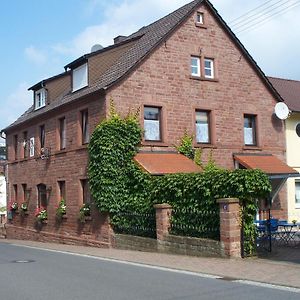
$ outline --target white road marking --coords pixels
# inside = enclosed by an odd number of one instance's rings
[[[271,289],[275,289],[279,290],[292,292],[296,293],[300,293],[300,289],[298,288],[290,287],[286,286],[282,286],[273,284],[266,283],[253,281],[247,280],[234,280],[231,282],[235,282],[250,285],[254,286],[267,288]]]

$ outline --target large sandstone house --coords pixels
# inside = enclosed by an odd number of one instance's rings
[[[109,114],[110,98],[114,101],[117,111],[125,115],[131,109],[141,108],[140,123],[145,131],[141,149],[152,153],[151,164],[165,160],[162,152],[174,151],[174,146],[186,131],[195,135],[195,147],[203,148],[203,161],[211,152],[217,165],[228,168],[243,167],[251,168],[260,167],[270,174],[281,178],[295,171],[285,166],[285,139],[283,122],[273,116],[274,106],[281,98],[264,74],[209,1],[195,0],[163,18],[128,36],[118,36],[112,45],[85,55],[65,66],[65,73],[41,81],[30,88],[33,92],[33,105],[11,125],[4,129],[7,137],[8,155],[8,191],[10,200],[20,202],[29,201],[29,214],[24,217],[14,216],[8,233],[16,237],[37,237],[34,228],[34,211],[38,205],[48,206],[48,224],[42,229],[46,238],[80,241],[87,239],[102,242],[108,237],[106,230],[96,229],[106,220],[94,217],[89,227],[81,228],[78,223],[78,212],[83,203],[90,201],[87,176],[88,151],[87,146],[94,127]],[[62,197],[67,201],[67,217],[60,226],[56,226],[55,215],[57,205]],[[285,217],[286,201],[284,197],[274,207],[274,215]],[[176,165],[176,157],[170,163]]]

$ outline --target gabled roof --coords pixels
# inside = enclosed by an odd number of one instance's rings
[[[298,112],[300,112],[300,81],[285,79],[272,77],[268,77],[269,81],[271,82],[273,86],[278,92],[284,100],[284,101],[287,105],[291,111]]]
[[[76,92],[67,94],[62,96],[45,107],[36,111],[32,107],[11,125],[4,129],[4,132],[28,120],[46,113],[61,106],[101,90],[106,90],[127,76],[133,70],[164,41],[200,6],[201,3],[207,4],[208,7],[224,29],[229,35],[241,50],[257,72],[260,77],[270,91],[279,102],[283,100],[270,83],[262,71],[244,47],[208,0],[194,0],[166,16],[151,24],[142,28],[126,38],[119,44],[113,47],[117,47],[127,41],[137,39],[131,48],[125,52],[121,56],[115,63],[100,76],[99,80],[92,85]],[[83,56],[65,67],[70,67],[87,58],[87,56]],[[106,51],[111,46],[99,51]]]

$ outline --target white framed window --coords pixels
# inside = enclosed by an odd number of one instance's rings
[[[191,59],[191,75],[194,76],[200,77],[201,74],[200,69],[200,57],[198,57],[192,56]]]
[[[247,145],[254,146],[257,144],[256,135],[256,116],[254,115],[244,115],[244,144]]]
[[[196,19],[196,23],[199,24],[204,24],[204,13],[202,12],[197,12]]]
[[[214,78],[214,60],[212,59],[205,58],[204,61],[204,66],[205,78]]]
[[[66,148],[66,118],[64,117],[59,119],[59,149],[62,150]]]
[[[209,144],[211,141],[210,134],[211,136],[210,129],[210,112],[208,111],[203,111],[197,110],[196,113],[196,142],[198,143],[202,143]]]
[[[300,208],[300,180],[296,180],[295,183],[295,206],[296,208]]]
[[[72,73],[72,87],[73,92],[85,87],[88,85],[88,64],[86,63],[74,69]]]
[[[31,137],[29,141],[29,156],[32,157],[36,154],[34,154],[35,150],[34,152],[35,141],[34,137]]]
[[[41,89],[35,92],[35,109],[38,109],[45,106],[46,104],[46,91],[43,87],[43,89]]]
[[[145,106],[144,109],[144,121],[145,141],[161,141],[161,108],[157,107],[153,107]]]
[[[89,131],[89,121],[88,110],[84,110],[82,111],[81,112],[81,133],[82,145],[89,143],[90,138]]]

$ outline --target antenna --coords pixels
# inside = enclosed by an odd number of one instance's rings
[[[287,105],[283,102],[280,102],[275,105],[275,114],[280,120],[284,120],[288,118],[290,114],[290,111]]]

